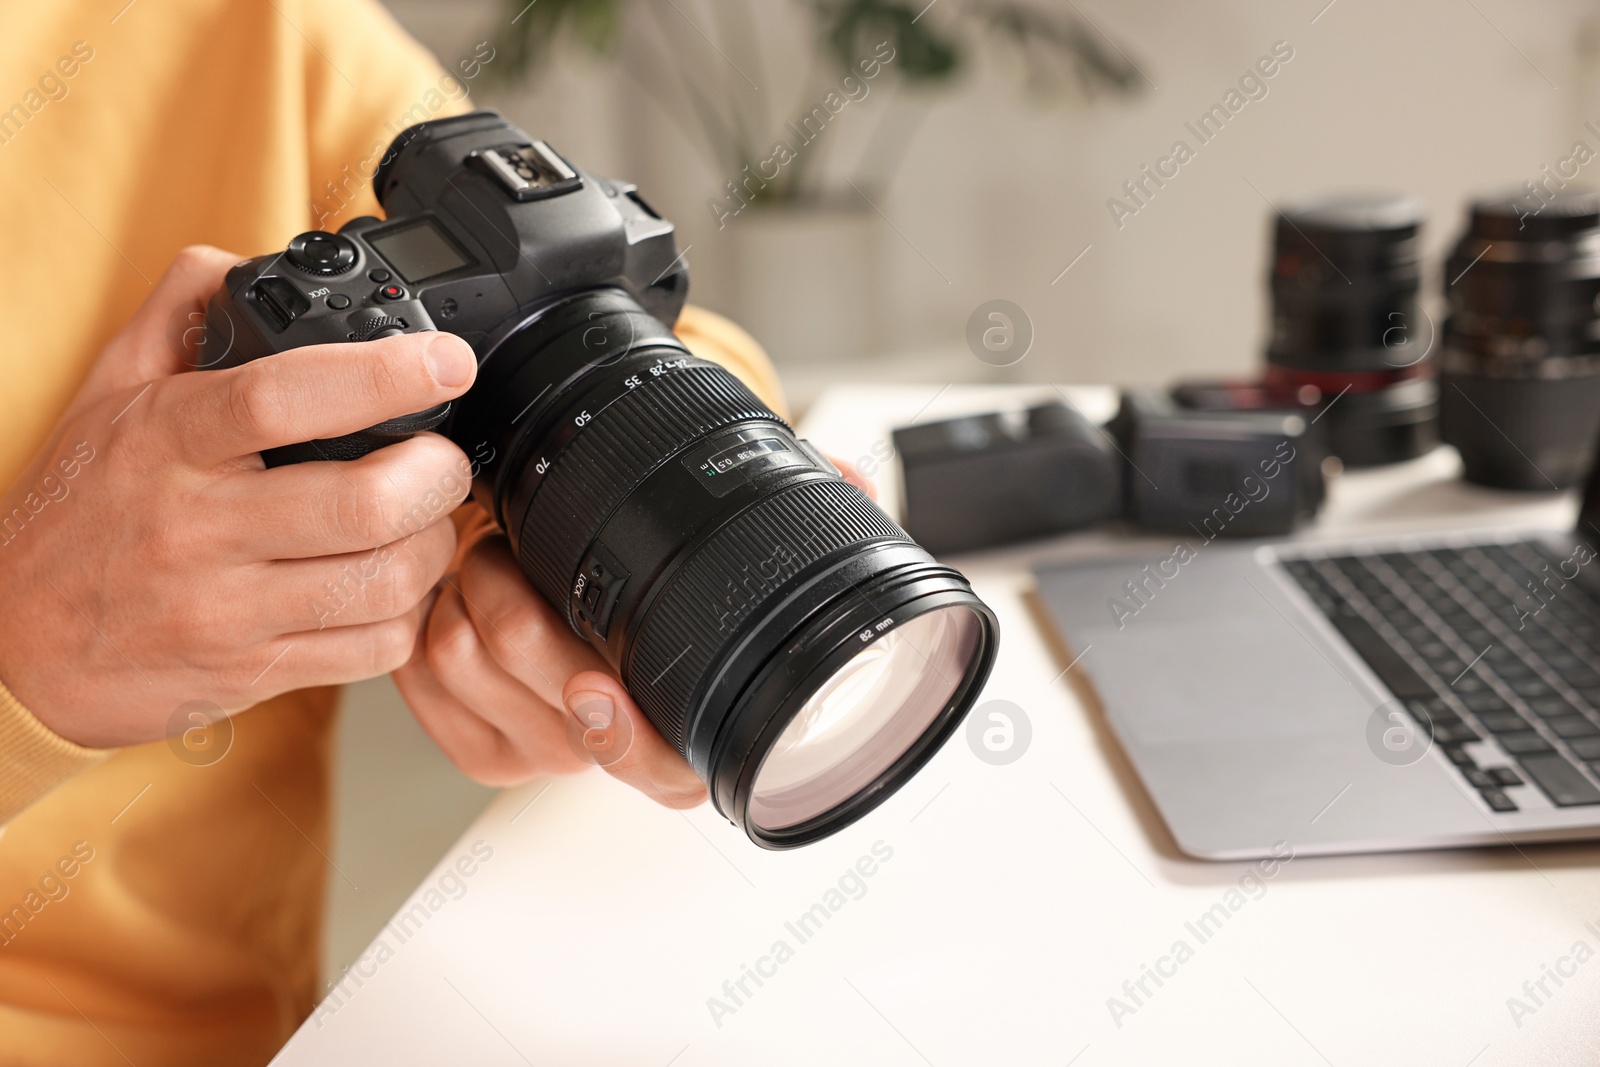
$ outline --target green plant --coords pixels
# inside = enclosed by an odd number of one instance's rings
[[[771,106],[753,0],[713,0],[701,6],[687,0],[505,0],[510,20],[494,43],[501,57],[485,74],[503,84],[523,82],[538,73],[552,49],[569,41],[596,55],[617,60],[624,72],[647,83],[675,120],[692,123],[691,135],[706,148],[716,169],[733,176],[768,159],[786,121],[812,107],[886,42],[895,50],[883,72],[912,91],[953,84],[979,44],[994,44],[1021,74],[1024,89],[1042,101],[1138,93],[1146,80],[1125,53],[1078,14],[1042,9],[1023,0],[946,0],[942,10],[926,0],[790,0],[814,23],[807,73],[798,93],[802,106],[776,115]],[[869,185],[885,184],[909,143],[916,116],[885,108],[861,168]],[[757,202],[793,202],[825,195],[817,175],[822,150],[802,152],[754,193]],[[629,18],[651,23],[630,33]]]

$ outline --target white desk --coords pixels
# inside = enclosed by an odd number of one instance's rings
[[[393,924],[344,987],[296,1034],[275,1064],[614,1064],[635,1067],[1053,1064],[1493,1065],[1595,1062],[1600,1056],[1600,956],[1586,962],[1517,1026],[1506,1003],[1581,940],[1599,953],[1600,847],[1572,846],[1293,860],[1203,945],[1185,927],[1237,885],[1246,865],[1198,863],[1179,856],[1119,753],[1060,672],[1067,664],[1032,620],[1028,564],[1104,546],[1106,535],[1088,534],[1032,550],[960,561],[1004,627],[999,666],[985,696],[1016,702],[1032,718],[1032,747],[1011,766],[988,766],[957,736],[915,780],[868,819],[798,853],[764,853],[705,807],[687,815],[663,809],[597,773],[511,791],[490,806],[412,901],[424,905],[403,943]],[[1440,453],[1401,468],[1340,479],[1317,532],[1571,519],[1570,498],[1510,498],[1457,485],[1452,454]],[[846,458],[871,455],[892,424],[997,406],[1028,391],[959,387],[899,387],[843,387],[823,397],[802,428],[826,450]],[[788,928],[881,840],[893,855],[803,944]],[[1107,1004],[1181,938],[1195,951],[1118,1026]],[[782,940],[793,952],[718,1021],[707,1005]],[[492,852],[452,899],[424,895],[478,841]],[[1088,413],[1103,414],[1108,394],[1073,391]],[[891,508],[898,494],[891,471],[878,473]]]

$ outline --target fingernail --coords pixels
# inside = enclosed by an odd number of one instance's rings
[[[595,691],[579,691],[570,695],[566,701],[570,717],[567,735],[572,752],[581,760],[592,765],[610,766],[626,755],[631,743],[631,732],[624,718],[619,724],[616,704],[608,694]]]
[[[599,692],[581,691],[571,694],[567,699],[567,707],[570,713],[586,729],[608,729],[615,720],[615,704],[609,695]]]
[[[425,356],[430,373],[437,383],[446,388],[457,388],[471,381],[475,367],[475,359],[470,348],[465,342],[451,334],[439,333],[430,340]]]

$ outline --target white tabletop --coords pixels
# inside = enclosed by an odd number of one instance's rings
[[[1040,629],[1028,597],[1031,563],[1105,549],[1110,535],[1094,532],[1021,551],[957,560],[1000,619],[1005,639],[986,697],[1016,703],[1032,722],[1031,746],[1012,765],[988,765],[958,736],[906,787],[870,817],[825,842],[791,853],[764,853],[706,807],[687,814],[662,809],[597,772],[507,792],[489,808],[274,1063],[281,1064],[614,1064],[635,1067],[1042,1064],[1494,1065],[1595,1062],[1600,1036],[1600,849],[1586,845],[1291,860],[1263,882],[1247,876],[1253,865],[1201,863],[1178,854],[1119,751],[1061,674],[1068,661]],[[1339,478],[1315,533],[1571,520],[1571,498],[1508,496],[1459,486],[1452,453],[1440,452],[1406,466]],[[883,454],[889,426],[1057,394],[995,387],[845,386],[824,395],[801,428],[825,450],[848,459]],[[1089,415],[1105,415],[1112,399],[1105,390],[1068,390]],[[1202,941],[1188,925],[1220,903],[1230,918]],[[799,936],[789,926],[819,903],[829,915]],[[898,492],[888,464],[878,473],[891,508]]]

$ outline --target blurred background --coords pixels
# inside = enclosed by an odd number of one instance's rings
[[[472,93],[591,169],[635,180],[656,208],[677,224],[694,274],[693,299],[744,322],[775,352],[800,402],[838,378],[984,378],[1140,383],[1254,367],[1264,338],[1269,201],[1335,189],[1408,191],[1426,204],[1425,255],[1435,262],[1460,228],[1469,193],[1539,179],[1581,139],[1600,150],[1600,95],[1596,91],[1600,5],[1556,0],[1413,0],[1399,5],[1357,0],[1219,0],[1199,6],[1156,0],[934,1],[910,28],[880,12],[902,5],[834,0],[542,0],[510,25],[527,0],[389,0],[396,18],[448,65],[486,39],[497,47]],[[783,171],[803,168],[801,187],[719,222],[708,202],[731,204],[725,184],[741,173],[705,130],[743,122],[760,159],[807,114],[844,79],[824,35],[844,24],[862,41],[897,40],[897,54]],[[1031,316],[1038,340],[1025,361],[1002,372],[972,360],[961,337],[970,312],[988,298],[1011,299]],[[1281,40],[1294,55],[1204,147],[1187,129]],[[1106,204],[1183,138],[1196,156],[1119,229]],[[542,37],[556,21],[557,39],[525,57],[509,46],[523,29]],[[914,47],[922,37],[953,49],[949,67]]]
[[[1149,383],[1254,370],[1265,345],[1267,252],[1274,207],[1302,195],[1340,190],[1409,192],[1424,202],[1425,305],[1439,321],[1440,265],[1473,193],[1550,180],[1579,142],[1600,153],[1600,4],[1563,0],[1275,0],[1217,0],[1201,6],[1162,0],[936,0],[927,6],[857,0],[387,0],[395,17],[448,67],[474,55],[484,64],[471,93],[588,169],[636,181],[653,207],[676,223],[693,273],[692,299],[742,322],[772,351],[798,410],[836,381]],[[455,772],[421,735],[386,679],[353,687],[345,718],[336,862],[350,880],[334,879],[327,973],[335,975],[354,958],[490,795]],[[1020,363],[999,368],[975,358],[964,339],[969,315],[992,298],[1016,303],[1031,321],[1035,341]],[[873,78],[847,77],[833,54],[836,36],[894,48]],[[1189,128],[1233,89],[1245,102],[1205,144]],[[1194,155],[1158,188],[1142,176],[1182,139]],[[727,186],[745,180],[744,162],[778,177],[745,185],[748,207]],[[1240,90],[1260,58],[1276,56],[1276,73]],[[1582,165],[1574,184],[1598,185],[1599,161]],[[787,163],[772,156],[779,139],[796,151]],[[1130,197],[1123,183],[1143,180],[1148,194]]]

